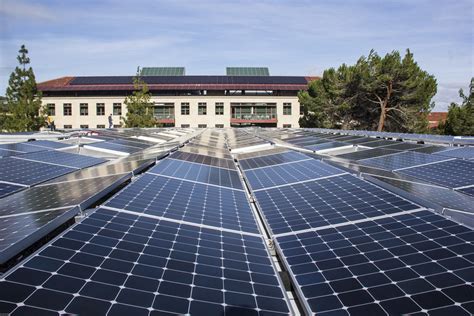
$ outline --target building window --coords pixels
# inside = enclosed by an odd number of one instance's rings
[[[198,103],[198,115],[207,115],[207,104],[205,103]]]
[[[63,115],[66,116],[71,116],[72,114],[72,104],[68,103],[64,103],[63,106]]]
[[[96,115],[99,116],[104,116],[105,114],[105,104],[103,103],[97,103],[96,106]]]
[[[283,103],[283,115],[291,115],[291,103]]]
[[[215,127],[218,128],[224,128],[224,124],[215,124]]]
[[[291,128],[291,124],[283,124],[283,128]]]
[[[215,106],[215,115],[224,115],[224,107],[223,103],[216,103]]]
[[[55,104],[50,103],[48,104],[47,105],[47,115],[50,116],[55,116]]]
[[[181,103],[181,115],[189,115],[190,113],[190,108],[189,103]]]
[[[121,125],[119,124],[115,124],[114,123],[113,128],[121,128]]]
[[[122,115],[122,104],[120,103],[113,103],[113,115],[119,116]]]
[[[81,103],[80,106],[80,116],[88,116],[88,104],[86,103]]]
[[[207,124],[198,124],[198,128],[207,128]]]
[[[67,129],[72,129],[72,125],[64,125],[64,127],[62,128]]]
[[[90,127],[87,125],[80,125],[80,128],[83,129],[87,129]]]
[[[105,128],[105,125],[97,125],[97,128],[100,129]]]
[[[181,128],[190,128],[190,125],[188,124],[181,124]]]

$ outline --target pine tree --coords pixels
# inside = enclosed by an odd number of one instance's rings
[[[462,89],[459,90],[459,95],[462,100],[462,104],[451,103],[448,112],[447,118],[445,123],[440,124],[439,128],[440,132],[447,135],[462,136],[474,136],[474,95],[473,91],[474,83],[474,79],[471,79],[471,86],[470,93],[467,97],[464,93]]]
[[[45,123],[45,114],[41,100],[41,92],[37,90],[35,76],[32,68],[28,66],[30,62],[28,55],[28,51],[23,44],[20,49],[17,58],[19,65],[15,69],[10,76],[9,83],[6,92],[6,107],[2,114],[2,129],[12,132],[29,131],[38,131]]]
[[[133,127],[153,127],[156,125],[156,121],[153,115],[153,110],[151,100],[151,95],[145,82],[141,79],[140,74],[140,70],[138,67],[136,75],[133,79],[134,86],[134,90],[132,94],[126,97],[124,103],[127,107],[127,113],[124,119],[125,126],[130,128]]]

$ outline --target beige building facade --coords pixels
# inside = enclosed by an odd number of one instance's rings
[[[162,77],[145,77],[152,96],[153,110],[157,124],[164,126],[187,127],[195,128],[243,126],[279,127],[298,128],[301,110],[297,95],[299,91],[306,88],[308,80],[304,77],[256,77],[248,78],[236,76],[171,76],[166,78]],[[108,118],[111,113],[114,127],[123,126],[123,119],[128,112],[124,100],[133,90],[132,77],[65,77],[41,83],[37,86],[43,93],[43,103],[58,129],[99,128],[109,128]]]

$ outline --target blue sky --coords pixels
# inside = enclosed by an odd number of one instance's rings
[[[422,68],[435,75],[438,82],[438,93],[435,98],[436,110],[444,110],[451,101],[456,101],[459,88],[466,89],[473,74],[473,62],[474,5],[472,0],[440,1],[419,0],[379,1],[372,0],[346,1],[327,1],[195,0],[139,0],[135,1],[51,0],[36,1],[18,0],[0,0],[0,95],[4,94],[10,73],[16,65],[16,57],[19,46],[23,43],[28,47],[38,82],[68,75],[133,75],[137,66],[185,66],[188,74],[224,74],[226,66],[268,66],[272,75],[320,75],[327,67],[336,67],[342,63],[352,64],[362,55],[367,55],[372,48],[382,55],[393,50],[405,51],[409,47]]]

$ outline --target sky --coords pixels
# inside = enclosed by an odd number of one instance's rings
[[[372,48],[381,56],[396,49],[403,53],[409,47],[420,67],[436,77],[439,91],[434,99],[437,111],[446,110],[451,101],[459,102],[458,93],[459,88],[467,89],[474,72],[473,36],[474,30],[474,0],[443,1],[433,0],[343,0],[291,0],[233,0],[137,0],[133,1],[63,0],[30,1],[26,0],[0,0],[0,95],[4,95],[10,73],[17,64],[17,51],[23,43],[28,48],[32,66],[38,82],[66,76],[111,75],[134,75],[138,66],[185,66],[187,74],[205,75],[224,74],[226,66],[268,66],[272,75],[321,75],[328,67],[337,67],[343,63],[354,64],[360,56],[368,54]]]

